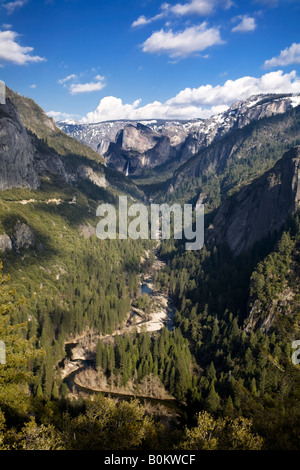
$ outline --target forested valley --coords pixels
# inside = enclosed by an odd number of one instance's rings
[[[253,244],[251,248],[235,255],[227,243],[205,243],[201,250],[185,251],[185,240],[98,240],[95,230],[97,206],[101,203],[116,203],[119,194],[128,194],[131,203],[138,201],[149,204],[150,200],[138,185],[126,182],[124,176],[105,168],[99,156],[55,129],[52,133],[42,122],[42,113],[35,104],[10,95],[39,154],[40,184],[37,188],[19,187],[0,191],[1,270],[0,275],[0,339],[5,345],[6,360],[0,364],[0,450],[7,450],[295,450],[300,448],[300,366],[292,361],[293,344],[300,336],[300,216],[297,204],[285,217],[281,228]],[[182,184],[174,177],[174,192],[170,191],[170,181],[164,181],[165,201],[195,202],[204,192],[207,201],[206,230],[213,224],[216,210],[233,195],[232,212],[239,204],[238,191],[266,173],[289,147],[299,144],[299,107],[282,117],[271,118],[232,133],[223,140],[243,139],[240,150],[217,174],[190,177],[190,168],[197,159],[201,162],[201,152],[182,168]],[[73,360],[68,357],[68,346],[87,345],[90,350],[77,360],[82,373],[83,387],[70,387],[64,366]],[[152,332],[142,327],[156,310],[155,294],[172,304],[172,325],[162,324]],[[41,165],[43,158],[48,161],[49,155],[59,168],[64,165],[64,177]],[[84,372],[101,384],[98,391],[87,385]],[[151,279],[152,291],[143,295],[140,289],[145,279]],[[154,201],[162,202],[161,182],[151,195]],[[94,179],[82,178],[82,166],[88,167]],[[9,117],[6,109],[0,117],[2,122]],[[265,129],[272,130],[271,137],[265,138]],[[293,174],[293,191],[298,180]],[[261,144],[253,147],[253,138]],[[138,313],[133,322],[131,312]],[[221,139],[213,147],[223,144]]]

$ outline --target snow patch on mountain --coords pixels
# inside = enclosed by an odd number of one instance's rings
[[[145,139],[145,127],[149,129],[149,137],[151,133],[150,130],[170,143],[170,158],[176,158],[180,163],[194,155],[202,148],[211,144],[214,140],[223,136],[234,129],[243,127],[255,120],[286,112],[288,110],[300,105],[300,94],[267,94],[250,96],[247,100],[233,103],[226,111],[206,119],[179,120],[168,120],[156,119],[136,121],[125,120],[109,121],[90,124],[67,121],[57,122],[57,126],[63,131],[96,151],[105,157],[109,154],[110,165],[113,166],[114,157],[111,144],[116,144],[115,151],[119,153],[117,157],[120,165],[120,152],[122,153],[122,145],[118,147],[117,141],[119,134],[130,126],[136,128],[136,142],[140,136],[141,140]],[[151,157],[145,157],[143,150],[140,155],[142,164],[150,168],[159,164],[154,152]],[[128,173],[127,156],[124,160],[124,172]],[[148,148],[155,147],[156,140],[152,139],[152,144],[150,143]],[[151,160],[154,156],[156,161],[152,165]]]

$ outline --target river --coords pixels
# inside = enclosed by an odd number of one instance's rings
[[[155,307],[152,313],[146,315],[141,311],[132,307],[125,325],[114,332],[110,335],[100,335],[94,332],[88,333],[65,345],[66,352],[66,356],[61,369],[62,377],[71,392],[76,395],[80,393],[88,394],[101,392],[101,393],[123,399],[132,399],[134,395],[90,388],[81,384],[76,381],[76,377],[81,372],[93,368],[95,361],[95,353],[97,344],[99,339],[105,343],[111,342],[116,335],[125,334],[135,330],[140,331],[143,329],[152,332],[160,331],[163,327],[167,327],[171,332],[174,327],[174,320],[175,308],[169,295],[155,289],[153,282],[153,273],[163,268],[165,263],[157,257],[157,246],[153,251],[155,258],[153,265],[153,272],[144,275],[141,279],[141,294],[148,294],[154,302]],[[167,408],[183,413],[175,399],[167,399],[139,396],[134,396],[140,400],[160,405],[164,404]]]

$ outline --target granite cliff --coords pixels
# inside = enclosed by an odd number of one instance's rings
[[[0,190],[4,190],[16,187],[38,188],[40,182],[39,177],[34,165],[34,161],[37,155],[36,149],[31,138],[18,115],[15,108],[8,99],[6,104],[0,105],[0,159],[1,163],[0,168]]]
[[[86,182],[101,189],[109,187],[122,190],[139,197],[140,193],[133,183],[120,174],[106,168],[103,158],[93,150],[62,132],[37,104],[33,100],[23,97],[7,88],[6,103],[0,105],[0,190],[15,188],[22,188],[37,189],[41,183],[41,178],[45,177],[72,185],[82,185]]]
[[[230,197],[226,199],[217,211],[212,224],[208,229],[206,234],[208,244],[218,244],[226,242],[235,256],[247,251],[257,242],[280,231],[284,226],[289,215],[295,212],[300,206],[300,147],[298,146],[285,153],[283,157],[276,163],[274,167]]]

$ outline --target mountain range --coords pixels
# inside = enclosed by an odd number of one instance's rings
[[[127,122],[121,121],[93,125],[59,124],[61,130],[34,102],[7,89],[7,100],[5,105],[1,105],[1,139],[3,143],[1,152],[0,185],[2,191],[12,188],[40,188],[44,179],[85,189],[87,184],[111,196],[123,192],[141,200],[174,201],[205,203],[208,212],[220,206],[217,215],[212,222],[215,229],[209,232],[208,239],[217,241],[225,238],[235,254],[249,248],[256,241],[284,225],[288,213],[297,209],[289,193],[297,190],[298,167],[291,168],[288,149],[299,144],[300,120],[300,95],[268,95],[251,97],[246,101],[233,104],[226,112],[206,120],[178,121]],[[159,189],[144,195],[143,187],[124,175],[124,154],[127,159],[127,173],[133,172],[134,165],[137,172],[148,167],[153,169],[172,166],[172,176],[161,182]],[[83,141],[99,149],[105,144],[107,148],[103,158],[99,153],[85,145]],[[259,195],[258,186],[266,193],[261,197],[263,202],[260,207],[251,194]],[[257,226],[248,220],[259,209],[261,216],[254,216]],[[290,170],[289,181],[284,175],[289,166]],[[273,198],[277,200],[274,214],[272,210],[274,202]],[[235,206],[240,207],[236,212],[230,208]],[[270,185],[269,179],[277,182]],[[298,162],[296,150],[294,156]]]
[[[268,117],[284,113],[300,104],[300,95],[267,95],[255,95],[244,101],[235,103],[226,111],[205,120],[201,119],[194,119],[190,121],[151,120],[147,121],[114,121],[91,124],[82,124],[70,121],[56,123],[58,127],[66,133],[83,143],[104,156],[107,165],[127,175],[133,176],[142,174],[144,170],[170,165],[173,169],[198,153],[201,149],[205,148],[234,130],[243,128],[252,122]]]

